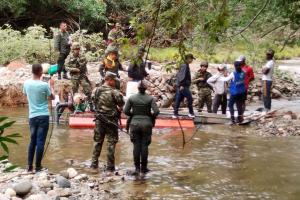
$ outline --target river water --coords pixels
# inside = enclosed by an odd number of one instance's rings
[[[161,130],[154,130],[152,143],[150,147],[149,167],[152,171],[143,181],[131,180],[112,184],[110,189],[124,194],[124,199],[227,199],[300,199],[300,143],[298,137],[288,137],[284,138],[256,136],[251,128],[239,127],[230,127],[225,125],[215,126],[206,125],[201,127],[192,140],[182,149],[182,135],[180,131],[167,129]],[[75,162],[84,163],[91,158],[93,130],[83,130],[69,129],[67,125],[54,126],[52,138],[43,164],[52,171],[57,172],[67,167],[67,161],[72,158]],[[8,115],[6,110],[0,110],[0,115],[7,115],[17,119],[17,124],[6,133],[20,132],[23,137],[18,140],[19,146],[11,146],[10,161],[25,168],[27,155],[27,146],[29,139],[29,130],[26,119],[27,111],[26,107],[16,109],[10,109]],[[132,145],[127,135],[120,132],[120,141],[117,146],[116,155],[116,162],[119,169],[133,169],[132,156]],[[106,148],[104,147],[101,157],[101,166],[105,162]],[[186,141],[191,137],[193,130],[185,130]]]

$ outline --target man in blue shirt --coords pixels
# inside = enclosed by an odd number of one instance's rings
[[[49,85],[41,80],[42,72],[42,66],[39,64],[32,64],[32,70],[33,78],[29,80],[25,81],[23,91],[27,98],[29,106],[29,124],[30,128],[31,138],[28,149],[28,171],[33,171],[33,165],[34,153],[36,157],[36,164],[35,168],[36,172],[41,171],[42,167],[41,163],[44,151],[44,146],[49,126],[49,117],[48,100],[54,100],[54,82],[50,78]]]
[[[180,69],[176,76],[176,87],[177,85],[175,100],[174,113],[172,117],[173,118],[177,118],[178,116],[178,112],[180,104],[184,99],[185,98],[187,98],[189,111],[189,115],[187,115],[191,118],[194,118],[193,104],[193,100],[192,95],[190,90],[191,80],[191,74],[189,64],[191,64],[195,58],[192,54],[189,54],[185,55],[185,63],[180,66]]]

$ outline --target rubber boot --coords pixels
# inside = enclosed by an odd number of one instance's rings
[[[58,76],[58,80],[61,80],[61,73],[59,73]]]

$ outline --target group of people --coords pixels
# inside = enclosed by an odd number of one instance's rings
[[[99,69],[100,75],[103,82],[92,91],[91,86],[87,73],[87,60],[84,55],[80,51],[80,45],[77,43],[72,43],[66,30],[66,25],[64,22],[60,24],[60,31],[56,37],[55,44],[60,53],[58,61],[58,79],[61,80],[61,73],[63,73],[63,78],[68,79],[67,72],[69,72],[72,85],[71,93],[74,94],[78,92],[79,86],[83,87],[83,92],[86,96],[91,111],[95,112],[94,147],[92,157],[91,170],[98,170],[99,163],[98,159],[100,155],[105,137],[107,137],[107,165],[106,170],[110,172],[115,171],[115,148],[118,141],[118,132],[120,115],[123,111],[128,117],[130,138],[133,144],[133,157],[135,168],[135,173],[148,173],[148,147],[151,142],[152,129],[155,124],[155,120],[159,112],[155,99],[146,93],[147,86],[144,80],[149,75],[145,69],[145,63],[143,59],[145,52],[145,48],[139,48],[136,57],[131,60],[128,70],[128,76],[130,80],[139,82],[138,89],[138,94],[133,95],[125,102],[122,94],[120,91],[119,70],[124,70],[118,59],[118,50],[108,46],[104,59],[101,62]],[[229,74],[226,65],[220,65],[218,68],[218,73],[212,76],[207,70],[208,66],[208,62],[201,62],[199,70],[193,80],[191,77],[190,65],[195,58],[192,54],[186,54],[185,60],[176,76],[176,93],[173,118],[178,118],[178,113],[181,102],[187,97],[189,112],[189,117],[194,118],[193,100],[190,88],[191,84],[197,84],[199,92],[199,102],[198,111],[202,112],[205,103],[207,106],[207,111],[217,113],[220,104],[224,115],[227,107],[227,87],[229,87],[230,97],[228,105],[230,111],[232,122],[236,123],[233,106],[237,104],[238,115],[237,122],[243,122],[243,115],[249,82],[253,80],[254,76],[252,68],[246,65],[246,58],[242,56],[234,62],[235,70]],[[34,154],[36,157],[35,170],[39,172],[42,168],[41,162],[44,152],[44,146],[47,135],[49,124],[48,100],[54,100],[54,83],[52,79],[48,83],[41,81],[43,68],[40,64],[33,64],[32,68],[33,80],[27,80],[24,84],[24,92],[27,97],[29,105],[29,120],[31,139],[28,150],[28,170],[33,171],[33,162]],[[267,53],[267,63],[263,70],[263,92],[264,104],[267,111],[271,108],[271,89],[274,66],[274,51],[270,50]],[[70,91],[66,89],[66,93],[62,92],[60,95],[63,103],[58,112],[62,112],[64,108],[70,106],[71,99],[69,95]],[[213,90],[215,95],[213,104],[211,96]]]
[[[195,58],[192,54],[187,54],[185,57],[185,62],[181,65],[176,77],[177,82],[176,83],[177,87],[176,92],[173,118],[178,118],[178,110],[182,101],[186,98],[187,100],[190,118],[194,118],[193,101],[192,95],[190,89],[191,84],[196,84],[198,89],[198,112],[202,112],[203,107],[206,103],[208,113],[216,113],[221,105],[222,114],[226,114],[227,106],[229,108],[232,124],[244,122],[243,115],[245,110],[248,91],[250,82],[254,80],[254,73],[252,68],[246,64],[246,57],[242,55],[234,61],[234,72],[229,73],[226,64],[221,64],[218,68],[218,72],[212,76],[212,74],[207,71],[208,65],[208,61],[201,62],[200,67],[193,80],[191,77],[190,65]],[[274,57],[274,51],[270,49],[266,53],[266,57],[267,63],[263,66],[262,71],[263,90],[262,93],[265,111],[268,112],[271,108],[271,88],[275,64]],[[238,113],[237,119],[235,118],[234,109],[234,105],[236,105]],[[229,91],[230,96],[228,104],[227,103],[227,92]],[[212,91],[215,95],[212,103]]]

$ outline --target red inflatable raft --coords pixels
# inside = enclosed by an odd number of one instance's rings
[[[94,116],[90,113],[86,113],[84,114],[79,114],[71,115],[69,118],[69,126],[70,128],[81,129],[91,129],[95,127]],[[193,119],[180,119],[180,124],[179,123],[177,119],[173,119],[169,116],[170,117],[157,118],[156,121],[155,128],[180,128],[180,125],[184,128],[193,128],[195,127]],[[122,118],[122,126],[125,127],[126,125],[126,118]]]

